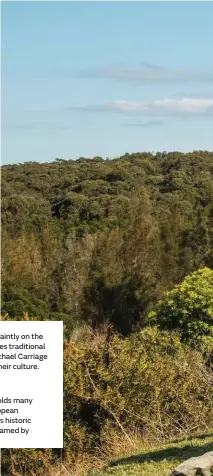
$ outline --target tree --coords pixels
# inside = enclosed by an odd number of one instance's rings
[[[175,330],[180,331],[182,341],[187,342],[193,346],[204,350],[207,347],[212,353],[213,349],[213,271],[206,267],[204,267],[186,277],[181,284],[176,286],[173,290],[167,293],[165,299],[160,301],[157,305],[155,311],[150,312],[148,318],[162,329]]]

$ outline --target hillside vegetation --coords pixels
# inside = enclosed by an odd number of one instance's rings
[[[64,320],[64,439],[63,464],[72,475],[99,474],[110,461],[128,453],[145,455],[150,448],[160,444],[170,452],[171,441],[176,438],[185,440],[202,432],[209,434],[202,446],[210,444],[213,422],[213,152],[195,151],[191,153],[137,153],[110,160],[99,157],[65,161],[60,159],[50,163],[29,163],[2,166],[2,319]],[[3,475],[20,476],[53,476],[59,471],[60,451],[54,450],[4,450],[2,460]],[[137,456],[109,468],[106,474],[138,474],[142,470],[144,476],[154,474],[169,475],[169,469],[176,465],[176,460],[165,463],[151,455],[152,464],[144,455],[139,462]],[[177,461],[181,461],[181,455],[177,451]],[[196,437],[192,444],[196,447]]]
[[[22,165],[11,165],[2,167],[2,186],[3,266],[2,312],[20,318],[26,310],[30,316],[37,315],[41,318],[62,319],[71,327],[77,322],[85,321],[95,326],[109,321],[122,334],[128,334],[132,328],[140,324],[159,298],[187,275],[203,266],[213,267],[213,153],[197,151],[186,155],[177,152],[152,155],[148,153],[127,154],[119,159],[105,160],[99,158],[64,161],[59,159],[52,163],[26,163]]]

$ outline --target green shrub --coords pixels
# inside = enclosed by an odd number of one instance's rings
[[[19,287],[11,286],[2,286],[2,295],[1,310],[2,314],[8,313],[11,318],[21,318],[26,311],[30,316],[38,316],[39,314],[41,320],[47,318],[48,312],[48,307],[47,303],[39,299],[38,299],[25,289]]]
[[[190,344],[202,350],[207,349],[213,352],[213,270],[206,267],[193,273],[185,278],[181,284],[177,286],[171,291],[167,293],[165,299],[160,301],[157,305],[155,310],[149,314],[149,320],[155,324],[159,325],[160,329],[177,330],[181,333],[181,340]]]
[[[115,336],[108,338],[102,338],[100,334],[86,342],[72,341],[65,346],[64,355],[64,390],[65,432],[70,452],[72,449],[71,422],[86,427],[85,442],[92,436],[92,445],[91,449],[100,444],[103,437],[103,428],[108,422],[126,435],[136,429],[143,435],[149,433],[164,437],[205,430],[213,424],[213,389],[208,384],[208,374],[204,367],[201,356],[189,347],[181,343],[178,336],[165,331],[161,332],[155,328],[148,328],[125,339]]]

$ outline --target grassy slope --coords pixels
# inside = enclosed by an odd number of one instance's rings
[[[209,451],[213,451],[213,432],[207,435],[201,435],[190,440],[174,441],[161,446],[143,449],[139,454],[131,455],[125,455],[125,457],[113,460],[105,471],[93,474],[93,476],[134,476],[170,476],[173,469],[183,461],[189,458],[199,456]]]

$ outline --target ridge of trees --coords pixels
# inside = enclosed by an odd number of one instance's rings
[[[158,299],[187,275],[203,266],[213,267],[213,152],[196,151],[187,154],[177,152],[167,153],[141,153],[129,154],[110,160],[99,157],[64,161],[60,158],[51,163],[30,163],[2,166],[2,285],[2,311],[12,316],[22,316],[24,311],[32,315],[39,314],[40,318],[63,319],[70,331],[76,322],[87,320],[94,327],[105,322],[111,323],[116,330],[126,335],[142,323]]]

